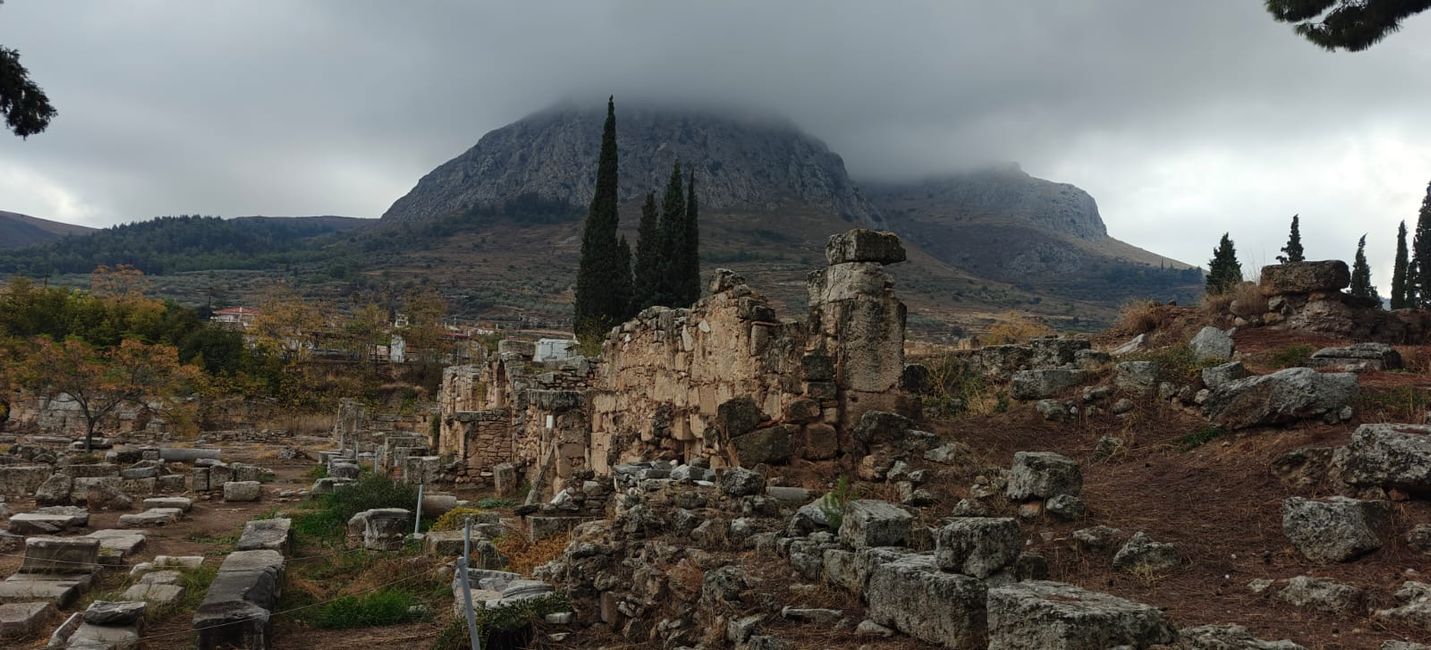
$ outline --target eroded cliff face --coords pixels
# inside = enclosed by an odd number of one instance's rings
[[[660,193],[676,160],[696,173],[703,208],[715,211],[769,211],[792,205],[821,207],[858,225],[877,227],[883,223],[877,209],[861,195],[846,173],[843,160],[820,142],[779,118],[733,116],[697,110],[617,106],[617,126],[622,202],[639,200],[648,190]],[[406,195],[396,201],[382,217],[394,221],[412,221],[477,211],[581,217],[592,194],[604,112],[596,109],[556,108],[536,113],[485,135],[474,147],[430,172]]]
[[[884,208],[896,213],[942,212],[949,221],[957,223],[1016,223],[1085,240],[1097,240],[1109,237],[1094,198],[1085,191],[1071,184],[1054,182],[1034,177],[1015,167],[939,177],[912,183],[870,185],[869,194]]]

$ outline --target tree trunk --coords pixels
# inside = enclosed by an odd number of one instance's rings
[[[87,426],[85,437],[85,442],[84,451],[88,453],[92,452],[92,439],[96,423],[96,419],[86,416]]]

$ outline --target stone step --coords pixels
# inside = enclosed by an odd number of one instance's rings
[[[30,638],[39,632],[41,626],[56,609],[51,602],[44,601],[11,603],[0,605],[0,641],[16,641]]]

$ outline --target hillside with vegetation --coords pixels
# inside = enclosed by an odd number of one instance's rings
[[[165,217],[119,225],[83,236],[72,236],[46,244],[0,253],[0,272],[39,277],[55,274],[88,273],[98,266],[128,265],[151,275],[214,269],[270,269],[319,259],[324,255],[322,247],[339,236],[357,231],[368,223],[362,219],[326,216],[314,217],[246,217],[227,219],[211,216],[183,215]]]

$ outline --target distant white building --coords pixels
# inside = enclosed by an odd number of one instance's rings
[[[221,309],[214,311],[210,318],[212,322],[236,329],[246,329],[251,326],[259,312],[258,308],[238,306]]]
[[[564,339],[539,339],[535,345],[534,362],[557,361],[567,359],[575,356],[574,351],[577,345],[577,341]]]

